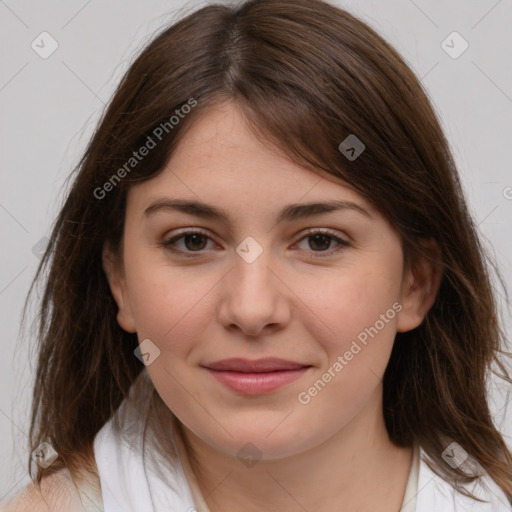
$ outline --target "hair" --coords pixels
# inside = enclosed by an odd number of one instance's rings
[[[453,439],[475,459],[507,495],[512,498],[512,458],[488,407],[486,388],[491,372],[512,383],[501,357],[507,354],[489,267],[499,273],[484,248],[468,209],[450,148],[425,90],[396,50],[364,22],[345,11],[320,0],[248,0],[235,6],[211,5],[199,9],[158,33],[134,60],[118,86],[72,176],[68,194],[52,228],[50,240],[26,299],[44,275],[44,292],[38,307],[37,362],[30,427],[30,451],[46,440],[60,456],[47,470],[36,466],[29,456],[28,471],[35,482],[63,467],[77,473],[85,469],[94,473],[93,437],[119,407],[144,367],[133,354],[138,344],[136,333],[126,333],[116,322],[117,309],[102,266],[102,251],[106,243],[118,254],[122,243],[127,191],[132,186],[159,174],[188,128],[209,108],[222,102],[233,102],[244,116],[253,133],[303,167],[344,180],[374,206],[399,233],[406,263],[413,265],[419,255],[429,259],[441,270],[441,282],[435,301],[420,326],[406,333],[397,333],[383,380],[383,412],[389,437],[396,446],[422,445],[433,471],[455,486],[478,478],[446,463],[441,454]],[[365,144],[365,150],[357,159],[347,160],[338,147],[352,133]],[[129,160],[151,138],[156,144],[141,161]],[[426,241],[434,240],[440,249],[436,257]],[[177,124],[169,120],[179,112],[186,113]]]

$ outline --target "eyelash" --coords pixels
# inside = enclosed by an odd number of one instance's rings
[[[319,258],[323,258],[331,256],[335,253],[339,252],[349,246],[350,244],[336,236],[330,230],[316,230],[312,229],[304,234],[304,236],[296,243],[298,243],[307,238],[317,235],[324,235],[336,241],[339,245],[334,250],[316,251],[312,251],[310,256],[312,259]],[[196,230],[190,230],[184,231],[160,244],[167,250],[182,257],[191,257],[191,258],[200,256],[202,251],[184,251],[173,248],[172,245],[182,238],[188,235],[199,234],[204,236],[209,239],[212,238],[204,231],[198,229]]]

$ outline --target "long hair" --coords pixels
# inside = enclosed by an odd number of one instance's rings
[[[435,301],[421,325],[407,333],[397,333],[383,383],[383,414],[390,439],[399,447],[421,443],[435,472],[455,485],[476,478],[447,464],[441,456],[449,440],[455,441],[487,471],[508,497],[512,497],[512,457],[490,413],[485,387],[491,371],[511,382],[503,361],[505,338],[499,324],[498,306],[491,283],[490,264],[465,201],[450,148],[424,89],[398,53],[372,29],[348,12],[318,0],[248,0],[236,6],[212,5],[199,9],[159,33],[136,58],[121,81],[73,175],[70,189],[54,224],[49,243],[31,287],[45,277],[39,313],[38,356],[30,429],[30,450],[47,440],[60,456],[47,470],[36,466],[29,457],[28,472],[39,483],[43,476],[66,465],[72,472],[94,467],[93,441],[96,434],[122,403],[143,366],[133,353],[138,344],[136,334],[123,331],[116,321],[117,310],[102,267],[102,247],[107,243],[118,251],[122,236],[128,187],[158,175],[189,126],[209,107],[224,100],[237,103],[255,135],[285,151],[291,160],[310,169],[319,169],[351,185],[385,217],[400,235],[406,260],[412,262],[420,255],[431,258],[423,240],[434,239],[440,248],[441,284]],[[347,159],[338,146],[351,134],[365,144],[365,151],[356,159]],[[134,154],[151,139],[154,143],[144,158],[135,159]]]

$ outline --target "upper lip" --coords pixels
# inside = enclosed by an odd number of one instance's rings
[[[259,373],[283,370],[294,370],[309,366],[301,363],[275,358],[264,358],[256,360],[252,360],[241,358],[230,358],[204,364],[203,366],[210,369],[220,371],[230,371],[248,373]]]

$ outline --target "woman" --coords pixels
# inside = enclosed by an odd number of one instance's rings
[[[30,471],[36,470],[33,486],[11,504],[12,510],[209,511],[381,510],[386,511],[512,510],[512,457],[489,412],[485,384],[493,363],[511,381],[501,360],[503,338],[484,253],[465,203],[449,147],[422,86],[393,48],[366,25],[343,10],[316,0],[250,0],[235,8],[215,5],[198,10],[158,35],[134,62],[123,79],[79,165],[36,278],[49,266],[41,308],[39,359],[32,414]]]

